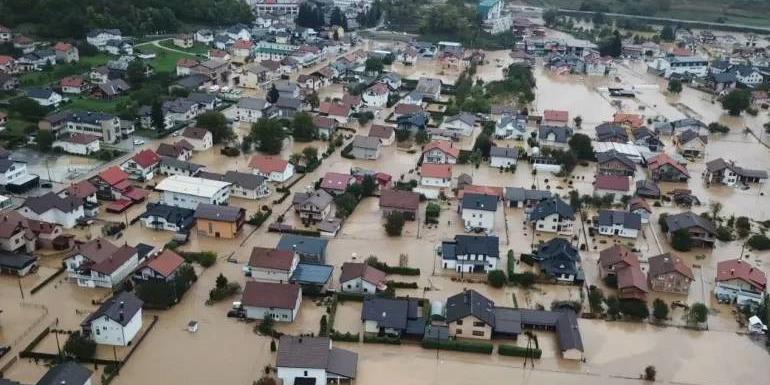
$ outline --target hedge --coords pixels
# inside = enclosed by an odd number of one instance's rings
[[[383,262],[377,261],[375,262],[366,262],[371,266],[388,274],[400,275],[413,276],[420,276],[420,269],[416,268],[396,266],[390,266]]]
[[[180,256],[181,256],[189,263],[195,262],[199,264],[203,267],[209,267],[215,264],[217,257],[217,253],[212,251],[201,251],[199,252],[179,252]]]
[[[387,286],[392,288],[413,289],[417,289],[419,285],[415,282],[409,282],[391,281],[387,281]]]
[[[375,343],[395,345],[400,345],[401,341],[399,337],[378,336],[374,336],[364,335],[363,343]]]
[[[337,292],[337,300],[341,302],[346,301],[350,301],[363,302],[364,298],[364,295],[356,293],[339,292],[338,294]]]
[[[333,330],[329,335],[329,338],[334,341],[351,342],[359,342],[360,338],[360,334],[356,333],[357,334],[351,334],[350,332],[342,333]]]
[[[498,354],[503,356],[526,357],[532,357],[538,359],[540,359],[542,355],[542,350],[537,348],[528,349],[524,347],[520,347],[515,345],[500,344],[498,347]]]
[[[439,349],[486,354],[491,354],[493,350],[493,345],[489,343],[465,341],[458,340],[438,342],[431,340],[424,340],[422,343],[422,347],[428,349]]]

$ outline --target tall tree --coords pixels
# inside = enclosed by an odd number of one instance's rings
[[[266,96],[266,99],[268,103],[274,104],[278,100],[280,96],[279,92],[276,87],[274,83],[272,85]]]
[[[291,125],[292,131],[292,135],[295,140],[299,142],[309,142],[313,140],[315,136],[315,128],[313,123],[312,118],[308,113],[302,112],[296,114],[293,118]]]
[[[736,116],[740,115],[743,111],[747,110],[751,105],[751,95],[749,91],[741,89],[737,89],[732,91],[722,99],[722,105],[723,109],[727,110],[730,115]]]
[[[587,135],[576,133],[570,138],[569,143],[570,148],[577,158],[581,160],[594,160],[594,153],[591,140]]]
[[[152,103],[151,109],[151,119],[152,125],[155,129],[160,130],[164,130],[165,128],[164,112],[163,111],[161,101],[157,100]]]
[[[235,137],[232,127],[228,124],[225,116],[221,112],[215,111],[209,111],[198,116],[196,123],[198,127],[204,128],[210,131],[212,135],[212,140],[214,144],[218,144]]]
[[[252,125],[250,136],[257,145],[257,149],[262,152],[269,154],[277,154],[281,151],[285,134],[284,130],[279,121],[272,119],[262,118]]]
[[[611,36],[600,43],[599,48],[600,54],[603,56],[619,57],[622,53],[622,39],[620,33],[616,30]]]
[[[673,27],[670,25],[665,25],[662,29],[660,35],[661,40],[669,42],[671,42],[675,40],[675,33]]]

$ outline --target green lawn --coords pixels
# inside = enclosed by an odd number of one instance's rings
[[[129,97],[127,96],[123,96],[109,101],[80,96],[70,97],[70,103],[63,105],[62,109],[72,111],[88,111],[103,112],[113,114],[117,112],[117,107],[120,103],[128,101]]]
[[[99,55],[80,58],[80,62],[68,64],[58,64],[54,66],[50,66],[46,70],[38,72],[29,72],[21,75],[19,79],[22,86],[42,86],[57,82],[61,79],[67,76],[83,74],[87,72],[93,67],[106,64],[109,60],[109,56],[100,53]]]
[[[158,42],[161,46],[190,53],[196,55],[205,55],[210,48],[204,44],[196,43],[190,48],[183,48],[175,46],[172,39],[165,40]]]
[[[195,58],[196,54],[187,54],[179,52],[174,52],[152,45],[148,44],[137,48],[144,53],[155,53],[156,57],[149,63],[154,67],[157,72],[166,72],[175,73],[176,69],[176,62],[181,58]]]

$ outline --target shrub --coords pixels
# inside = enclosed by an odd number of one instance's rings
[[[688,231],[684,229],[679,229],[673,233],[671,240],[671,244],[672,248],[678,251],[689,251],[692,247],[693,241]]]
[[[747,243],[750,247],[756,250],[765,250],[770,249],[770,239],[766,236],[761,234],[757,234],[750,237]]]
[[[267,211],[263,211],[255,212],[247,221],[247,223],[251,225],[256,227],[260,227],[270,216],[272,214],[272,210],[268,209]]]
[[[399,337],[379,336],[364,335],[363,342],[366,343],[375,343],[395,345],[400,345],[401,341]]]
[[[419,285],[415,282],[406,282],[392,281],[388,281],[387,283],[387,287],[397,289],[395,288],[413,289],[417,289]]]
[[[524,347],[520,347],[515,345],[501,344],[498,347],[498,354],[503,356],[526,357],[530,357],[538,359],[542,357],[542,350],[538,348],[534,348],[528,349]]]
[[[206,268],[212,266],[216,263],[217,258],[217,254],[212,251],[202,251],[200,252],[181,252],[180,255],[189,263],[197,263]]]
[[[237,293],[240,291],[240,284],[236,282],[228,282],[223,286],[214,288],[210,290],[208,303],[214,303],[220,301]]]
[[[332,330],[333,331],[329,334],[329,338],[334,341],[353,342],[359,342],[360,338],[360,336],[358,333],[354,334],[347,332],[343,334],[339,332]]]
[[[653,302],[653,315],[656,319],[661,320],[665,320],[668,316],[669,312],[669,308],[667,304],[662,300],[660,298],[656,298]]]
[[[648,381],[654,382],[656,377],[656,369],[654,366],[650,365],[651,366],[647,366],[644,370],[644,378],[647,382]]]
[[[444,341],[422,340],[422,347],[428,349],[432,349],[451,350],[456,351],[478,353],[487,354],[491,354],[493,350],[493,345],[489,343],[457,340]]]
[[[420,275],[420,269],[403,266],[390,266],[383,262],[380,262],[376,257],[372,256],[366,259],[366,263],[371,266],[388,274],[400,275],[415,276]]]
[[[274,330],[274,319],[273,319],[271,314],[265,312],[264,317],[264,318],[260,323],[258,327],[258,330],[261,334],[266,335],[272,335]]]
[[[619,300],[619,309],[622,314],[633,319],[645,319],[649,317],[649,311],[646,302],[641,301],[628,299],[630,300]]]
[[[705,304],[701,303],[694,303],[690,308],[688,314],[688,319],[690,322],[703,323],[707,321],[708,317],[708,309]]]
[[[726,242],[732,241],[733,239],[732,229],[729,228],[724,226],[719,226],[716,230],[716,238],[721,241]]]
[[[64,345],[63,352],[66,356],[72,357],[79,361],[91,360],[95,355],[96,351],[96,343],[86,336],[82,335],[80,331],[76,331],[70,335]]]
[[[386,232],[389,236],[400,236],[402,232],[405,222],[404,216],[401,212],[397,211],[391,211],[386,217],[386,221],[384,225]]]
[[[604,301],[604,295],[603,291],[599,288],[593,285],[589,287],[588,295],[589,307],[592,313],[599,314],[602,312],[602,305]]]
[[[524,273],[513,274],[509,276],[509,282],[520,286],[525,288],[530,287],[535,283],[535,274],[531,272],[522,272]]]
[[[363,302],[364,298],[365,298],[363,294],[354,293],[340,292],[335,296],[337,296],[337,300],[340,302],[348,301]]]
[[[320,320],[319,323],[319,336],[327,336],[328,334],[328,329],[327,316],[323,315]]]
[[[493,270],[488,273],[487,278],[487,282],[493,287],[498,288],[502,287],[506,284],[507,280],[505,273],[501,270]]]
[[[277,349],[276,345],[275,340],[271,340],[270,347],[271,352],[275,352]]]

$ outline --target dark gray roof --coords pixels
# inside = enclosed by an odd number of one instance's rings
[[[688,229],[692,227],[700,227],[712,234],[715,232],[714,224],[709,220],[690,211],[682,213],[669,215],[666,218],[666,223],[669,232],[674,232],[681,229]]]
[[[687,143],[695,139],[700,138],[703,140],[701,141],[707,142],[707,137],[699,135],[699,133],[694,130],[691,129],[687,129],[679,134],[678,137],[681,143]]]
[[[180,170],[185,170],[193,172],[193,173],[198,170],[205,167],[205,166],[185,161],[180,160],[176,158],[165,156],[161,156],[160,165],[172,168],[176,168]]]
[[[53,93],[54,92],[50,89],[41,88],[37,87],[33,87],[35,88],[30,88],[26,90],[26,96],[30,98],[39,99],[48,99]]]
[[[641,226],[641,218],[639,214],[629,212],[610,210],[600,210],[598,224],[602,226],[622,225],[624,228],[640,230]]]
[[[534,259],[537,260],[543,273],[549,276],[555,277],[563,274],[568,275],[578,275],[579,271],[576,263],[580,260],[580,256],[577,250],[566,239],[560,238],[554,238],[539,247]]]
[[[15,161],[7,158],[3,158],[1,159],[0,160],[0,172],[5,172],[9,170],[13,165],[20,162]]]
[[[245,97],[238,100],[237,107],[252,110],[263,110],[266,105],[266,101],[263,99],[253,98],[249,97]]]
[[[495,309],[495,320],[494,329],[495,333],[509,334],[518,335],[521,331],[521,324],[522,314],[518,309],[497,307]]]
[[[81,324],[83,326],[89,325],[94,320],[103,316],[121,324],[122,326],[126,326],[134,315],[142,308],[143,302],[131,292],[121,292],[106,301],[94,312],[89,315]]]
[[[716,73],[711,75],[714,82],[717,83],[732,83],[737,82],[737,77],[735,73],[727,72],[723,72],[719,73]]]
[[[476,122],[476,117],[472,113],[462,112],[455,115],[446,117],[443,123],[449,123],[453,121],[460,121],[466,124],[473,126]]]
[[[280,97],[275,104],[276,107],[281,108],[293,109],[296,110],[300,108],[303,102],[299,99],[291,97]]]
[[[497,197],[489,195],[484,194],[470,193],[465,193],[462,199],[461,205],[463,209],[481,210],[495,212],[497,211]]]
[[[454,240],[455,244],[455,251],[457,255],[465,255],[469,254],[486,255],[497,258],[499,255],[499,238],[496,236],[468,235],[456,235]]]
[[[746,169],[742,167],[737,166],[733,163],[727,161],[722,158],[718,158],[713,160],[706,163],[707,169],[711,172],[715,172],[723,170],[728,168],[737,174],[744,177],[750,177],[764,179],[768,177],[767,171],[763,170],[753,169]]]
[[[540,200],[547,199],[551,197],[551,192],[543,190],[534,190],[526,189],[519,187],[506,187],[505,190],[505,198],[510,201],[515,201],[517,202],[529,200]]]
[[[615,150],[610,150],[605,152],[601,152],[597,154],[597,163],[601,164],[609,161],[616,160],[620,162],[632,170],[634,170],[636,167],[635,163],[626,156],[622,154]]]
[[[24,385],[24,384],[14,381],[4,378],[0,378],[0,385]]]
[[[224,174],[205,171],[202,171],[197,174],[197,177],[213,180],[229,182],[229,183],[247,190],[254,190],[264,185],[266,180],[264,176],[248,173],[233,171],[228,171]]]
[[[284,234],[281,238],[276,248],[280,250],[287,250],[294,251],[296,246],[296,251],[300,254],[310,255],[324,257],[328,240],[316,237],[305,236],[292,234]]]
[[[493,146],[490,149],[490,157],[498,157],[514,159],[518,159],[518,149],[514,148]]]
[[[293,198],[293,203],[298,204],[302,204],[309,203],[318,208],[322,210],[331,204],[334,198],[331,194],[322,189],[319,189],[309,193],[296,192]]]
[[[276,366],[281,367],[305,369],[323,369],[334,374],[349,378],[355,378],[357,370],[357,361],[358,357],[356,353],[341,349],[331,347],[331,340],[327,337],[297,337],[285,335],[280,338],[279,343],[276,360]]]
[[[234,222],[241,216],[244,209],[240,207],[234,206],[212,205],[214,204],[199,203],[195,211],[195,219],[201,219],[214,220],[219,221]]]
[[[557,319],[556,328],[557,337],[561,352],[572,349],[576,349],[582,352],[584,349],[576,314],[570,310],[558,311],[562,315]]]
[[[603,123],[595,127],[596,134],[597,140],[602,141],[606,141],[610,139],[620,138],[626,140],[629,138],[624,127],[617,125],[613,123]]]
[[[210,80],[207,76],[200,74],[192,74],[192,75],[182,78],[176,81],[175,85],[188,89],[196,89]]]
[[[364,300],[361,316],[362,321],[376,321],[379,327],[390,328],[401,330],[406,329],[407,324],[408,300],[380,298],[368,298]]]
[[[330,351],[327,367],[327,371],[330,373],[349,378],[355,378],[357,371],[357,362],[358,356],[355,352],[333,347]]]
[[[217,98],[213,95],[205,93],[190,93],[187,98],[190,100],[200,104],[206,104],[215,102]]]
[[[68,213],[76,210],[83,205],[83,201],[80,199],[73,196],[69,196],[63,198],[52,192],[49,192],[40,196],[27,198],[24,203],[23,206],[28,208],[37,214],[41,214],[53,208],[58,209],[63,212]]]
[[[661,193],[659,187],[654,181],[650,180],[640,180],[636,182],[636,194],[642,196],[659,197]]]
[[[471,315],[484,322],[494,328],[495,326],[494,302],[490,300],[474,290],[471,289],[457,294],[448,298],[446,306],[446,321],[449,323],[459,320]]]
[[[0,267],[3,269],[21,270],[25,268],[31,264],[36,262],[38,259],[37,257],[25,254],[20,254],[13,252],[0,251]]]
[[[296,283],[302,285],[324,285],[330,280],[334,267],[330,265],[329,265],[298,263],[290,279],[290,283]]]
[[[154,217],[164,218],[167,222],[176,224],[179,228],[189,228],[193,226],[195,210],[157,203],[147,203],[146,210],[141,216],[141,218]]]
[[[68,361],[52,367],[37,383],[37,385],[60,385],[64,384],[69,385],[81,385],[86,383],[90,379],[92,372],[84,367],[72,361]]]
[[[116,117],[113,115],[100,112],[82,111],[77,112],[71,112],[67,114],[67,121],[97,125],[101,124],[101,122],[106,121],[112,120]]]
[[[540,201],[530,214],[528,218],[532,221],[540,220],[556,213],[561,217],[574,219],[574,210],[560,198],[556,196]]]
[[[560,143],[567,143],[568,139],[572,134],[572,129],[568,127],[560,126],[545,126],[539,126],[538,133],[538,140],[546,140],[547,135],[553,134],[555,137],[555,142]]]

